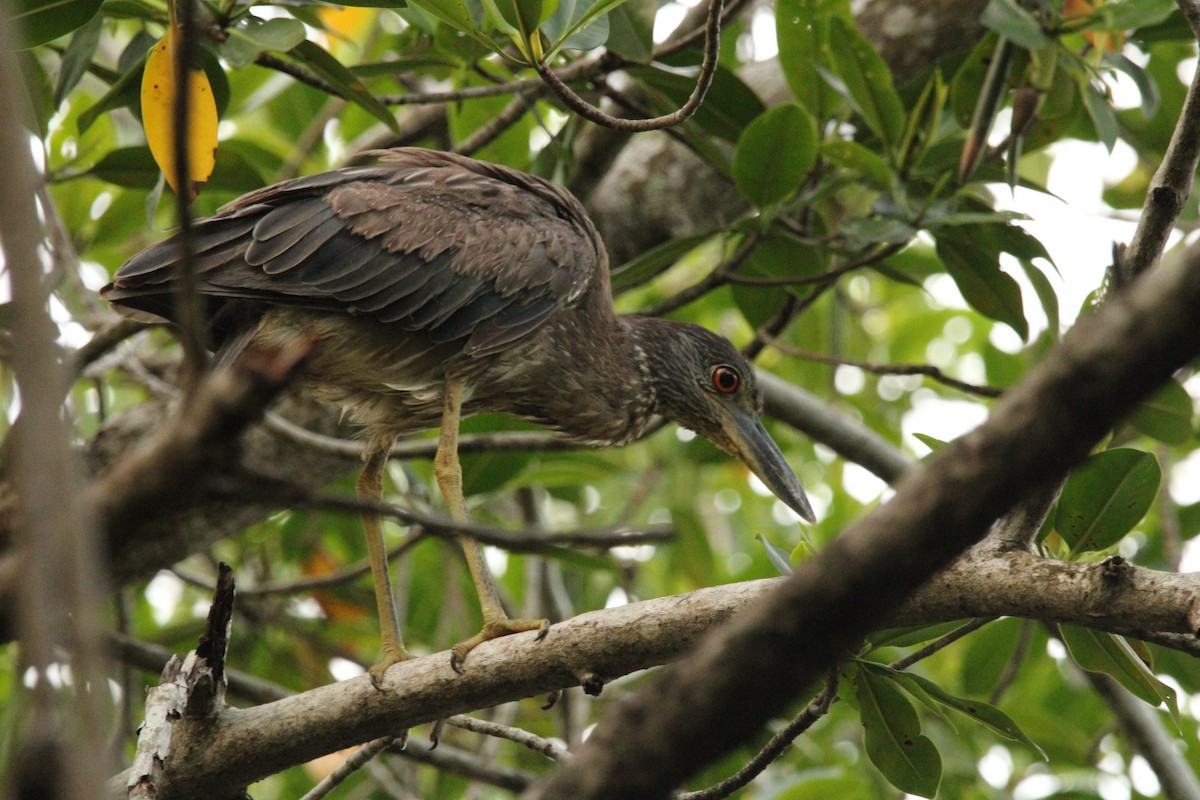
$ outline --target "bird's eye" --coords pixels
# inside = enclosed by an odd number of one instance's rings
[[[740,388],[741,380],[739,373],[732,367],[726,365],[722,365],[714,368],[711,374],[712,385],[715,390],[723,394],[731,394],[735,392]]]

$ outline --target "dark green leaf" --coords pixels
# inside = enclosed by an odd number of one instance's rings
[[[612,272],[611,280],[614,291],[624,291],[650,281],[696,247],[711,238],[711,234],[701,234],[670,240],[647,251],[623,264]]]
[[[384,123],[394,132],[399,133],[399,127],[394,117],[366,88],[355,75],[324,49],[310,41],[304,41],[286,53],[309,69],[340,92],[345,98],[350,100]]]
[[[798,190],[816,162],[818,144],[815,124],[812,117],[797,104],[782,104],[762,114],[739,137],[733,164],[733,173],[739,189],[750,202],[759,207],[769,206],[787,198]]]
[[[834,70],[837,80],[831,83],[862,117],[868,126],[890,147],[898,145],[904,133],[905,117],[903,106],[893,84],[892,75],[885,62],[853,25],[839,16],[829,19],[830,29],[829,40],[823,44],[828,56],[827,62]],[[822,73],[828,81],[831,75],[822,69]]]
[[[1059,499],[1055,525],[1057,531],[1071,547],[1072,553],[1103,550],[1115,544],[1141,520],[1151,505],[1158,490],[1161,475],[1158,463],[1153,455],[1139,450],[1120,448],[1093,454],[1071,474]]]
[[[971,306],[989,318],[1008,324],[1023,340],[1028,338],[1028,325],[1024,313],[1020,287],[1014,279],[1001,270],[997,253],[986,249],[966,236],[954,235],[945,232],[937,239],[937,253],[966,300]]]
[[[23,48],[29,48],[49,42],[80,28],[95,16],[101,5],[101,0],[15,0],[10,7],[12,14],[4,24],[21,32],[21,44]]]
[[[902,791],[928,798],[934,797],[941,778],[941,761],[937,749],[929,739],[921,733],[919,718],[910,701],[896,688],[891,680],[870,669],[859,669],[855,695],[859,705],[867,754],[880,773],[894,786]]]
[[[755,93],[734,72],[719,66],[704,102],[692,120],[706,131],[728,142],[736,142],[745,129],[767,109]],[[652,89],[664,95],[669,101],[672,109],[677,108],[685,102],[695,86],[697,63],[691,54],[686,53],[669,60],[672,69],[665,69],[659,66],[634,68],[629,71]]]
[[[95,55],[102,30],[103,18],[97,14],[87,23],[76,31],[62,56],[61,66],[53,97],[54,108],[59,108],[67,94],[71,92],[85,73]]]
[[[123,51],[119,60],[120,75],[107,92],[94,104],[78,116],[77,124],[80,134],[85,133],[99,116],[116,108],[138,104],[140,97],[140,84],[146,55],[157,40],[143,32],[132,39]]]
[[[899,684],[909,690],[914,686],[938,703],[962,714],[1007,739],[1023,743],[1035,751],[1046,761],[1046,752],[1028,737],[1013,720],[997,708],[987,703],[971,699],[957,697],[945,691],[942,687],[918,675],[906,672],[893,672]]]
[[[1104,63],[1126,74],[1135,83],[1141,98],[1141,112],[1143,119],[1150,119],[1157,111],[1161,97],[1156,82],[1146,70],[1121,53],[1111,52],[1106,52],[1103,57]]]
[[[868,640],[874,648],[885,647],[908,647],[929,642],[962,627],[963,623],[960,619],[946,622],[897,628],[892,628],[879,631],[871,635]]]
[[[642,0],[631,0],[612,10],[608,15],[610,32],[606,45],[609,50],[636,63],[647,63],[653,54],[653,23],[655,6],[651,6]]]
[[[112,149],[87,173],[99,179],[121,186],[140,189],[152,189],[158,182],[161,171],[146,145]],[[204,190],[216,190],[243,193],[262,187],[264,182],[253,163],[235,150],[227,150],[222,147],[215,152],[216,164],[212,176],[202,185]]]
[[[1140,404],[1130,418],[1130,424],[1141,433],[1169,444],[1184,444],[1192,437],[1194,430],[1192,422],[1193,410],[1191,398],[1185,389],[1176,381],[1170,381],[1157,394]]]
[[[1120,126],[1107,96],[1100,92],[1089,82],[1084,82],[1080,89],[1087,113],[1093,124],[1097,138],[1111,152],[1120,134]]]
[[[1016,0],[990,0],[981,17],[981,22],[987,27],[1027,50],[1040,50],[1048,45],[1049,41],[1037,19]]]
[[[1060,634],[1073,660],[1083,669],[1108,675],[1137,697],[1155,707],[1165,702],[1177,727],[1180,723],[1176,694],[1172,688],[1158,680],[1125,639],[1118,635],[1070,625],[1061,625]]]

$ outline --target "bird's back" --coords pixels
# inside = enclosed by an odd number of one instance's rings
[[[482,358],[513,347],[590,291],[607,291],[607,260],[598,235],[576,199],[554,184],[501,166],[436,151],[404,148],[379,152],[377,165],[343,169],[273,185],[241,197],[216,215],[194,223],[193,263],[200,294],[207,299],[215,345],[274,306],[358,317],[414,334],[436,345],[451,344],[466,357]],[[126,262],[102,294],[132,314],[173,320],[173,296],[178,290],[179,244],[174,237],[149,248]]]

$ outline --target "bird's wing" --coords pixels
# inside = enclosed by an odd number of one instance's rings
[[[273,185],[242,197],[212,217],[193,223],[194,265],[199,291],[220,308],[223,299],[249,300],[360,315],[422,334],[433,342],[464,341],[464,353],[479,356],[505,349],[535,330],[557,310],[575,302],[591,288],[607,284],[606,258],[598,236],[575,198],[550,183],[503,167],[434,151],[402,149],[385,151],[378,166],[350,168]],[[126,262],[102,293],[116,304],[168,319],[173,318],[172,295],[178,288],[178,242],[174,237],[149,248]]]

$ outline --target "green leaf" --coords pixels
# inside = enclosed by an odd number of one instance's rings
[[[653,23],[654,9],[640,0],[632,0],[614,9],[607,15],[610,31],[606,45],[609,50],[636,63],[647,63],[653,55]]]
[[[116,185],[139,189],[151,189],[155,187],[160,177],[161,172],[147,145],[111,149],[86,174]],[[228,191],[240,194],[262,187],[265,181],[252,162],[236,150],[227,150],[223,147],[216,151],[214,172],[203,185],[206,190]]]
[[[1176,692],[1170,687],[1157,679],[1147,665],[1122,636],[1071,625],[1060,625],[1060,634],[1072,658],[1084,670],[1109,675],[1138,698],[1155,707],[1165,702],[1177,728],[1180,724]]]
[[[908,647],[933,641],[963,626],[963,620],[953,620],[946,622],[886,629],[871,634],[868,639],[873,648],[886,647]]]
[[[219,54],[235,69],[243,68],[254,62],[260,53],[267,51],[288,51],[307,39],[303,23],[293,18],[275,18],[263,20],[251,15],[245,15],[234,28],[228,30],[229,37],[218,48]]]
[[[913,436],[927,446],[935,453],[946,446],[948,442],[923,433],[912,433]]]
[[[1121,53],[1105,52],[1103,58],[1103,63],[1122,72],[1132,80],[1138,89],[1141,100],[1140,108],[1143,119],[1147,120],[1154,116],[1158,108],[1161,98],[1156,82],[1145,69]]]
[[[830,22],[829,41],[823,44],[836,77],[832,82],[828,70],[821,70],[822,74],[834,89],[839,91],[874,132],[890,147],[897,145],[904,134],[905,118],[903,106],[893,84],[892,75],[885,62],[853,25],[841,17],[831,17]]]
[[[588,50],[601,46],[607,40],[610,30],[609,20],[607,15],[601,17],[585,28],[577,28],[588,10],[588,3],[584,0],[558,0],[556,11],[541,25],[541,30],[554,45],[552,49],[564,48]],[[577,30],[575,34],[566,39],[563,35],[569,30]]]
[[[590,6],[586,6],[586,11],[582,14],[577,16],[577,21],[568,27],[561,35],[560,40],[551,51],[551,53],[578,33],[589,26],[602,16],[612,11],[628,0],[595,0]]]
[[[145,58],[150,49],[157,41],[143,31],[132,39],[121,54],[118,66],[123,70],[106,93],[95,103],[78,116],[77,125],[80,134],[85,133],[100,116],[116,108],[132,105],[136,106],[140,99],[140,86]]]
[[[1049,40],[1043,31],[1038,20],[1016,0],[991,0],[981,16],[981,22],[987,27],[1027,50],[1041,50],[1049,44]]]
[[[72,91],[86,72],[96,52],[103,26],[103,18],[97,14],[87,23],[76,31],[62,56],[61,66],[53,97],[54,108],[60,107],[64,98]]]
[[[1007,739],[1025,744],[1040,755],[1043,760],[1048,760],[1045,751],[1025,734],[1013,720],[997,708],[985,702],[954,696],[933,682],[913,673],[892,671],[898,683],[907,690],[912,691],[914,687],[938,703],[967,717]]]
[[[1193,411],[1191,398],[1185,389],[1178,383],[1171,380],[1159,392],[1139,405],[1129,419],[1130,424],[1139,432],[1163,442],[1177,445],[1186,443],[1192,437],[1194,430],[1192,421]]]
[[[772,564],[778,570],[779,574],[784,576],[791,575],[794,571],[791,562],[789,554],[778,547],[760,533],[755,537],[763,545]]]
[[[760,208],[771,205],[787,198],[798,190],[816,162],[818,143],[815,123],[811,116],[799,105],[789,103],[776,106],[758,117],[742,134],[738,141],[733,163],[733,172],[738,188],[749,201]]]
[[[1082,552],[1103,550],[1115,544],[1141,520],[1151,505],[1158,490],[1161,474],[1158,462],[1152,454],[1133,449],[1119,448],[1093,454],[1070,475],[1059,499],[1055,523],[1056,530],[1070,546],[1073,555]]]
[[[474,32],[483,22],[483,13],[481,5],[469,6],[462,0],[414,0],[413,5],[428,12],[435,17],[458,31],[468,33]]]
[[[399,134],[399,128],[395,118],[366,88],[357,77],[329,53],[318,45],[310,41],[304,41],[287,52],[287,55],[309,69],[340,92],[345,98],[350,100],[381,121],[393,131]]]
[[[794,98],[817,119],[826,119],[829,105],[836,101],[836,97],[828,98],[830,89],[821,79],[816,67],[821,48],[820,30],[826,26],[821,17],[821,2],[817,0],[776,0],[775,11],[776,35],[779,49],[778,62]]]
[[[704,102],[691,120],[705,131],[734,144],[747,127],[766,111],[766,107],[754,92],[735,73],[724,67],[718,67]],[[664,64],[630,69],[630,74],[641,80],[649,87],[669,99],[672,111],[686,101],[694,88],[696,79],[695,74],[699,63],[690,52],[664,60]]]
[[[31,48],[54,40],[82,27],[97,14],[103,0],[15,0],[10,7],[12,13],[4,24],[10,28],[20,31],[22,48]]]
[[[966,300],[971,306],[989,318],[1008,324],[1024,341],[1029,335],[1028,323],[1025,317],[1020,287],[1014,279],[1001,270],[997,253],[986,249],[966,236],[946,232],[938,237],[936,249],[940,258]]]
[[[921,734],[919,718],[910,701],[895,686],[893,681],[871,669],[859,668],[855,693],[864,729],[865,748],[872,762],[889,783],[904,792],[930,798],[935,797],[941,776],[940,755],[930,739]]]
[[[887,162],[873,151],[856,142],[847,140],[836,140],[826,143],[822,148],[822,155],[825,159],[838,166],[858,173],[878,189],[889,189],[897,175]]]
[[[622,291],[630,289],[649,281],[670,267],[685,255],[710,238],[712,234],[705,233],[676,239],[672,239],[641,254],[613,270],[611,277],[613,291]]]
[[[1098,140],[1104,144],[1107,150],[1111,153],[1120,134],[1120,125],[1107,96],[1099,91],[1089,82],[1084,82],[1079,89],[1088,115],[1092,122]]]

